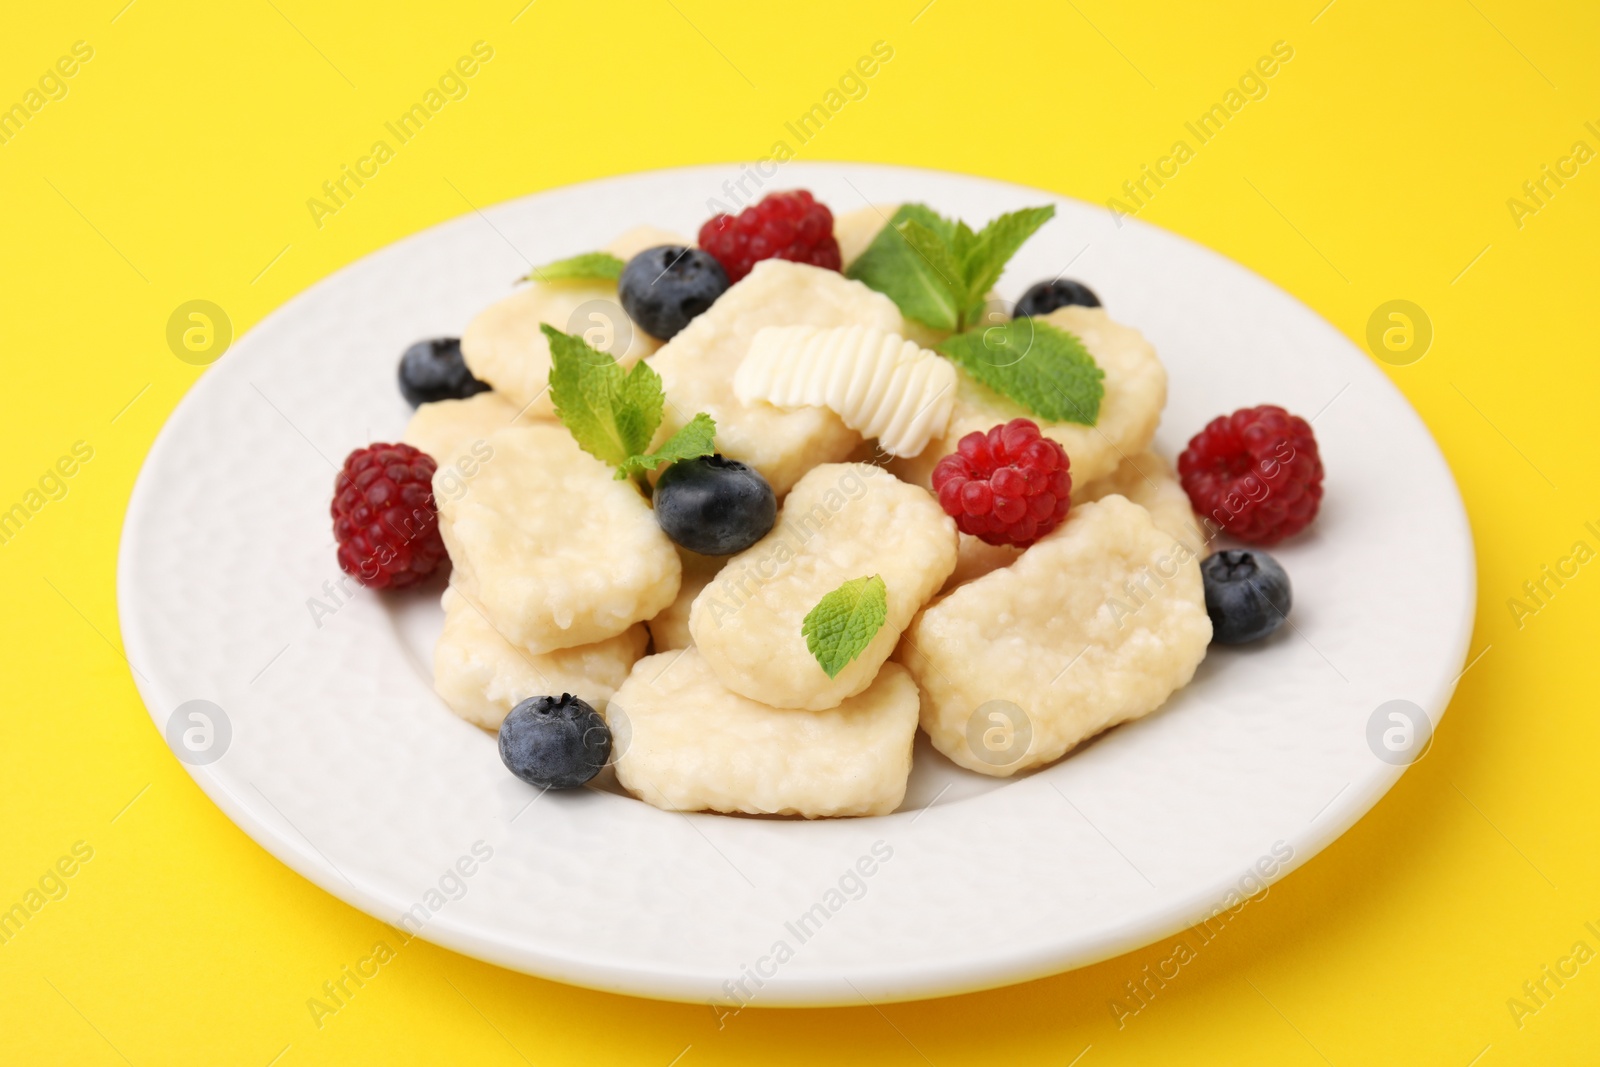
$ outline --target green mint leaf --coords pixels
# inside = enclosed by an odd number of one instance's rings
[[[907,203],[900,207],[890,221],[891,226],[907,221],[915,221],[933,231],[953,250],[959,250],[964,241],[972,236],[970,229],[962,221],[945,218],[925,205],[918,203]],[[964,230],[967,238],[961,237]]]
[[[621,467],[633,457],[644,453],[662,420],[664,396],[658,374],[642,361],[625,373],[611,355],[597,351],[581,339],[541,323],[551,351],[550,391],[557,415],[583,450],[615,467]]]
[[[1053,204],[1000,215],[975,234],[965,222],[945,218],[920,203],[903,204],[848,270],[847,275],[892,298],[905,316],[940,330],[964,330],[982,316],[987,295],[1021,245],[1056,213]]]
[[[991,221],[977,234],[963,263],[969,303],[981,303],[998,280],[1008,262],[1027,239],[1055,214],[1054,204],[1004,214]]]
[[[880,575],[851,579],[823,597],[804,619],[802,629],[809,650],[830,678],[834,678],[869,645],[887,618],[887,592],[885,583]]]
[[[628,456],[644,453],[662,422],[665,403],[664,389],[660,377],[645,361],[640,360],[620,382],[617,388],[616,421],[620,435],[629,448]]]
[[[961,307],[965,301],[962,266],[952,245],[936,231],[912,217],[901,222],[895,227],[925,268],[922,277],[927,286],[927,298],[941,321],[950,321],[952,328],[957,324]]]
[[[946,220],[921,204],[907,204],[900,207],[866,249],[850,266],[846,275],[890,297],[905,316],[939,330],[955,330],[966,293],[959,269],[940,273],[927,256],[928,246],[937,245],[943,249],[942,260],[960,263],[955,251],[959,224]],[[920,248],[914,241],[922,241]]]
[[[1022,318],[999,325],[952,336],[937,346],[940,351],[982,384],[1020,404],[1031,413],[1053,422],[1071,422],[1091,426],[1096,424],[1103,395],[1103,373],[1077,336],[1036,319]]]
[[[949,239],[952,249],[958,260],[964,263],[970,257],[972,249],[978,237],[964,221],[956,220]]]
[[[709,414],[701,412],[667,439],[655,452],[645,455],[633,455],[617,468],[615,477],[620,480],[633,474],[651,472],[662,464],[712,454],[714,450],[715,422]]]
[[[544,282],[574,280],[618,280],[626,264],[623,260],[607,252],[592,252],[578,255],[534,268],[528,275],[519,280]]]

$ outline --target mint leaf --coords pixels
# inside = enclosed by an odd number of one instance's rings
[[[958,323],[965,290],[961,265],[951,244],[936,231],[913,217],[899,223],[895,228],[926,269],[918,273],[918,284],[925,285],[928,308],[941,323],[948,322],[951,329]]]
[[[1004,214],[989,222],[976,236],[973,244],[963,263],[969,298],[979,301],[984,299],[1002,274],[1005,266],[1027,239],[1055,214],[1054,204]]]
[[[541,323],[551,351],[550,391],[557,415],[583,450],[617,468],[632,458],[645,452],[662,419],[664,396],[658,374],[642,361],[626,373],[609,354],[597,351],[581,339]]]
[[[1051,421],[1095,425],[1104,391],[1102,382],[1104,374],[1075,335],[1036,319],[1023,318],[1001,325],[948,337],[937,349],[981,383],[1011,399],[1034,414]]]
[[[534,268],[530,274],[519,280],[546,282],[572,280],[618,280],[626,264],[623,260],[607,252],[595,252],[582,254]]]
[[[665,399],[660,376],[643,360],[625,373],[611,355],[596,350],[579,337],[564,333],[547,324],[540,324],[551,350],[550,390],[557,415],[583,450],[615,468],[615,477],[619,480],[653,470],[661,464],[712,453],[716,422],[707,413],[699,413],[651,454],[645,452],[662,421]]]
[[[955,259],[951,246],[956,240],[956,226],[920,204],[907,204],[900,207],[846,272],[847,276],[889,296],[905,316],[939,330],[954,330],[959,322],[959,311],[964,301],[964,289],[959,270],[940,273],[914,244],[922,236],[908,237],[901,224],[915,223],[945,247],[947,258]]]
[[[943,241],[960,255],[960,251],[969,244],[973,234],[965,223],[943,217],[925,205],[918,203],[907,203],[897,210],[896,214],[890,221],[891,226],[906,221],[915,221],[933,231]]]
[[[645,361],[640,360],[619,384],[616,392],[615,421],[620,434],[629,447],[628,457],[642,453],[649,445],[662,421],[665,402],[664,389],[660,377]]]
[[[851,579],[823,597],[804,619],[802,629],[808,648],[830,679],[835,677],[868,646],[887,618],[887,592],[885,583],[880,575]]]
[[[893,299],[905,316],[940,330],[962,330],[974,324],[982,315],[986,297],[1008,262],[1030,235],[1056,214],[1053,204],[1000,215],[975,234],[965,222],[943,218],[925,205],[913,203],[902,205],[845,273]]]
[[[713,454],[714,448],[715,422],[709,414],[701,412],[671,436],[654,452],[647,455],[633,455],[617,468],[615,476],[619,480],[636,473],[643,473],[654,470],[662,464]]]

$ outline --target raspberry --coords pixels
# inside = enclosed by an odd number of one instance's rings
[[[331,509],[341,569],[369,588],[401,590],[432,574],[446,558],[431,485],[436,466],[434,459],[409,445],[378,443],[351,451],[337,477]]]
[[[1070,506],[1071,477],[1069,459],[1059,443],[1042,436],[1036,423],[1019,417],[982,433],[969,433],[958,442],[958,451],[943,457],[933,469],[932,484],[943,510],[955,519],[958,529],[990,544],[1028,546],[1060,525]]]
[[[833,233],[833,216],[827,206],[816,202],[809,191],[798,190],[771,194],[737,215],[717,214],[703,224],[698,235],[698,245],[721,263],[731,283],[735,283],[748,274],[756,262],[773,257],[834,270],[840,270],[841,254]]]
[[[1322,495],[1323,468],[1310,424],[1277,406],[1265,405],[1214,418],[1190,443],[1178,460],[1179,478],[1196,512],[1240,540],[1255,544],[1271,544],[1302,530],[1316,516]]]

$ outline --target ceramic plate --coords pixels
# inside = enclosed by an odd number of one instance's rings
[[[905,805],[889,817],[816,821],[665,813],[605,788],[541,795],[504,772],[492,736],[454,717],[430,690],[431,645],[443,621],[436,594],[393,597],[341,592],[327,512],[336,467],[354,446],[400,438],[409,413],[393,382],[398,353],[419,337],[454,334],[533,264],[596,248],[643,222],[691,235],[740,167],[694,167],[592,182],[469,213],[368,256],[300,294],[237,341],[181,401],[150,452],[131,500],[121,545],[118,601],[126,649],[149,713],[206,793],[253,839],[323,889],[404,931],[481,959],[565,982],[658,998],[766,1005],[857,1003],[950,994],[1045,975],[1123,952],[1188,926],[1302,863],[1368,811],[1425,745],[1462,669],[1474,615],[1474,561],[1469,529],[1453,478],[1426,427],[1365,354],[1297,300],[1222,256],[1153,227],[1043,192],[973,177],[878,165],[786,164],[769,188],[807,187],[838,211],[915,199],[974,222],[1020,206],[1054,202],[1059,214],[1017,256],[998,288],[1005,297],[1064,271],[1096,288],[1112,316],[1150,337],[1170,372],[1170,397],[1156,446],[1171,458],[1209,418],[1245,405],[1274,402],[1312,419],[1328,472],[1323,512],[1311,530],[1276,551],[1295,583],[1293,624],[1256,648],[1214,648],[1190,685],[1149,718],[1116,729],[1040,773],[1005,781],[958,770],[920,741]]]

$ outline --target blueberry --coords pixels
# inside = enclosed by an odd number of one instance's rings
[[[725,270],[717,260],[702,250],[669,245],[649,248],[633,257],[624,268],[619,281],[619,295],[623,308],[638,326],[655,338],[664,341],[673,337],[694,318],[706,310],[730,286]]]
[[[565,692],[559,698],[547,696],[532,697],[516,705],[502,722],[498,737],[499,754],[506,767],[519,778],[534,785],[552,789],[577,788],[592,779],[611,757],[612,739],[606,723],[590,704]]]
[[[467,368],[457,338],[437,338],[417,342],[406,349],[400,361],[398,373],[400,390],[407,401],[414,407],[426,403],[450,399],[463,399],[490,389],[490,385],[475,378]]]
[[[1240,644],[1262,639],[1278,629],[1291,609],[1291,584],[1285,571],[1273,557],[1262,551],[1226,550],[1211,555],[1201,563],[1207,612],[1213,625],[1213,642],[1225,644]]]
[[[1100,307],[1101,302],[1095,293],[1083,283],[1068,279],[1059,279],[1037,283],[1030,287],[1018,302],[1013,313],[1013,318],[1043,316],[1063,306],[1076,305],[1090,307]]]
[[[686,549],[706,555],[724,556],[743,551],[770,531],[775,523],[777,507],[774,491],[757,471],[740,462],[713,455],[678,461],[663,471],[653,492],[656,519],[669,538]]]

